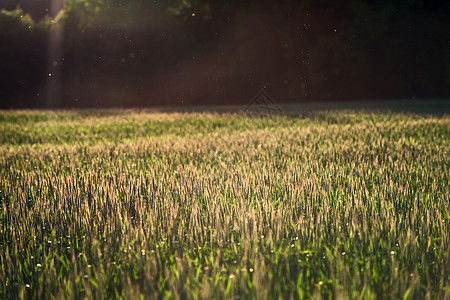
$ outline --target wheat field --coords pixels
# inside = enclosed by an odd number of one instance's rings
[[[247,115],[237,112],[191,111],[113,110],[0,111],[0,294],[2,299],[64,299],[68,298],[187,299],[450,299],[450,152],[450,116],[447,112],[429,113],[352,109],[313,110],[269,117]]]

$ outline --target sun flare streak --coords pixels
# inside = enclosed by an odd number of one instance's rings
[[[52,25],[49,32],[48,59],[48,69],[47,88],[46,107],[51,108],[59,107],[61,103],[62,91],[62,69],[64,46],[64,36],[65,22],[64,18],[60,18],[59,14],[64,7],[64,0],[52,0],[51,2],[50,13],[52,17]]]

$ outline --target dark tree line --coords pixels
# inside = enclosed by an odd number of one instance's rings
[[[0,85],[1,107],[56,107],[127,106],[210,104],[245,104],[264,86],[279,102],[321,101],[372,99],[449,97],[450,91],[450,5],[442,1],[388,0],[381,1],[365,0],[333,1],[329,0],[281,1],[214,1],[196,0],[170,1],[66,0],[55,7],[50,0],[35,1],[27,0],[0,0],[0,54],[1,60]]]

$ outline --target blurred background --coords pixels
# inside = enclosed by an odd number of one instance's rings
[[[1,108],[26,107],[54,108],[77,107],[124,107],[246,104],[262,89],[266,89],[278,103],[382,99],[449,98],[450,94],[450,5],[449,1],[417,0],[353,0],[343,1],[321,0],[242,1],[236,0],[221,1],[187,0],[170,1],[146,0],[0,0],[0,103]]]

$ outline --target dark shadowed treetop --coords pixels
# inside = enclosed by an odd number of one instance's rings
[[[130,1],[107,0],[0,0],[0,54],[6,71],[0,74],[0,99],[3,107],[24,106],[133,106],[207,104],[246,104],[261,88],[266,88],[280,102],[293,102],[319,100],[443,97],[450,96],[450,4],[437,0],[332,1],[328,0],[238,1],[179,0],[175,1],[138,0]]]

